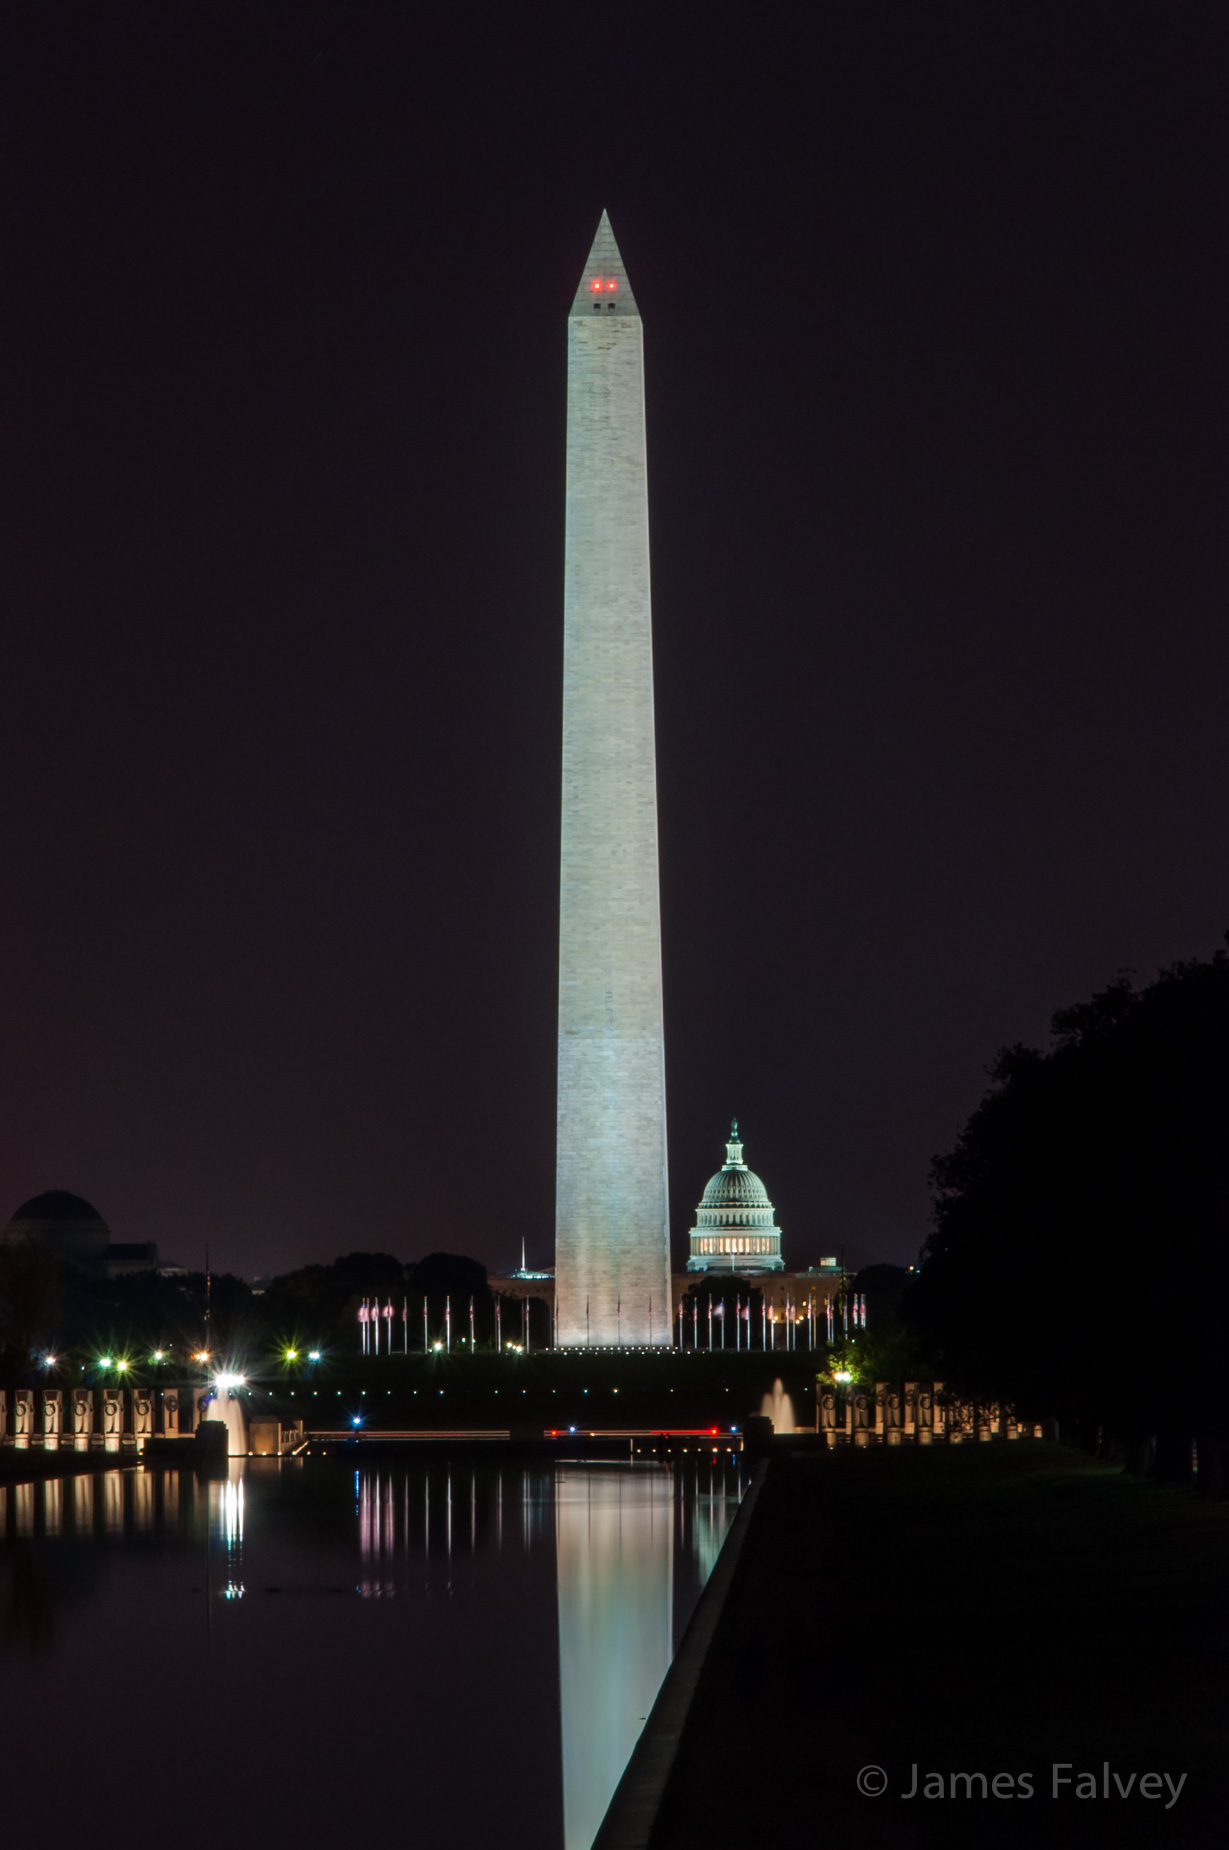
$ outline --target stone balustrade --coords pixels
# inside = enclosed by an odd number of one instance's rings
[[[19,1450],[30,1449],[142,1453],[148,1441],[157,1436],[175,1437],[192,1433],[199,1420],[199,1400],[209,1390],[175,1387],[163,1388],[104,1386],[0,1390],[0,1445]]]
[[[829,1446],[884,1444],[951,1444],[1042,1436],[1042,1426],[1017,1420],[1012,1409],[998,1403],[977,1403],[960,1399],[946,1389],[944,1383],[911,1381],[901,1384],[875,1382],[873,1389],[851,1384],[848,1388],[821,1385],[818,1398],[818,1427]]]

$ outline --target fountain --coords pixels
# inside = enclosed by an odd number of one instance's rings
[[[772,1392],[763,1396],[761,1407],[761,1415],[771,1420],[774,1433],[794,1433],[796,1429],[795,1416],[791,1397],[784,1391],[782,1382],[779,1378],[774,1380]]]
[[[248,1441],[242,1405],[237,1396],[236,1386],[242,1382],[242,1377],[219,1376],[215,1383],[214,1394],[208,1405],[206,1417],[224,1424],[228,1434],[228,1453],[230,1457],[245,1456],[248,1452]]]

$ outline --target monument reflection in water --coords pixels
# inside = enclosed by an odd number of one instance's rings
[[[592,1470],[557,1473],[555,1500],[565,1850],[588,1850],[671,1660],[673,1643],[674,1483],[665,1470],[610,1471]]]
[[[677,1473],[658,1466],[560,1466],[548,1482],[553,1493],[559,1652],[559,1699],[563,1796],[563,1850],[589,1849],[672,1660],[674,1647],[720,1551],[744,1485],[738,1464],[722,1462]],[[361,1587],[368,1598],[396,1593],[396,1575],[382,1572],[397,1561],[399,1535],[412,1536],[416,1526],[408,1481],[378,1470],[362,1473],[359,1485],[360,1542],[368,1574]],[[450,1469],[436,1485],[435,1539],[450,1557],[454,1548],[475,1550],[479,1526],[478,1475]],[[536,1472],[524,1471],[518,1488],[524,1545],[532,1546],[535,1504],[547,1489]],[[432,1542],[431,1473],[422,1477],[420,1545],[429,1552]],[[497,1478],[496,1541],[503,1545],[503,1473]]]
[[[236,1460],[214,1481],[177,1468],[128,1468],[0,1488],[0,1702],[6,1715],[5,1816],[12,1842],[117,1850],[131,1843],[133,1776],[139,1774],[142,1811],[173,1819],[177,1850],[217,1850],[215,1809],[186,1801],[211,1761],[218,1713],[236,1717],[235,1748],[225,1756],[226,1850],[267,1850],[270,1842],[346,1843],[359,1804],[366,1834],[506,1849],[588,1850],[745,1486],[741,1460],[725,1454],[670,1470],[658,1465],[554,1465]],[[131,1755],[90,1749],[87,1778],[57,1783],[49,1827],[47,1753],[87,1692],[116,1685],[163,1704],[169,1733],[138,1732]]]

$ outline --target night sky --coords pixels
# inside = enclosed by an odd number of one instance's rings
[[[673,1225],[677,1254],[734,1112],[784,1226],[786,1261],[913,1259],[928,1227],[927,1166],[976,1103],[999,1045],[1044,1037],[1050,1013],[1113,977],[1215,949],[1229,921],[1226,752],[1227,108],[1229,11],[1199,4],[696,6],[123,5],[8,8],[0,33],[4,392],[0,1215],[47,1186],[86,1194],[121,1238],[250,1275],[358,1249],[467,1251],[494,1266],[552,1259],[566,316],[602,206],[608,206],[645,320]]]

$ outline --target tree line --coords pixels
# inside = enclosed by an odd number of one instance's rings
[[[1185,1476],[1194,1457],[1204,1489],[1225,1489],[1229,1448],[1229,955],[1220,949],[1209,959],[1177,962],[1141,988],[1123,973],[1089,1000],[1054,1014],[1049,1047],[1012,1046],[1001,1051],[990,1072],[990,1088],[949,1151],[933,1161],[934,1225],[900,1314],[918,1358],[965,1394],[1014,1401],[1027,1418],[1055,1416],[1076,1440],[1146,1470]]]

